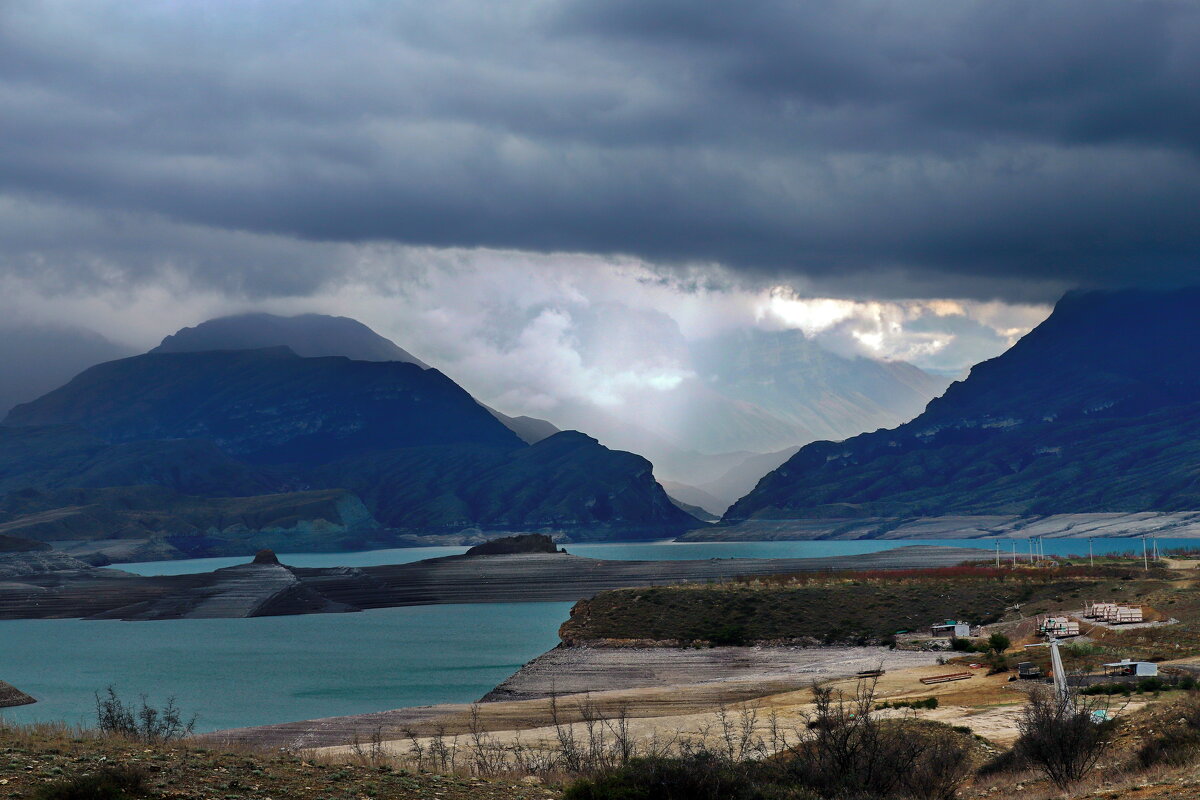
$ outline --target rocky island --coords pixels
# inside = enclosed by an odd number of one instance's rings
[[[21,691],[15,687],[3,681],[0,681],[0,708],[12,707],[31,704],[36,702],[36,699]]]

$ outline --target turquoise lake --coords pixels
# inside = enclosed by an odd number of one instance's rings
[[[183,711],[199,713],[197,729],[203,731],[446,702],[475,701],[533,657],[557,645],[557,628],[568,615],[571,603],[518,603],[427,606],[376,610],[359,613],[246,619],[137,622],[62,620],[0,621],[0,678],[38,698],[38,704],[1,711],[0,716],[11,721],[58,720],[87,724],[94,723],[94,693],[111,684],[129,700],[146,693],[154,704],[173,694]],[[913,544],[944,544],[993,550],[995,539],[939,541],[840,541],[565,545],[569,552],[604,559],[668,560],[743,557],[810,557],[870,552]],[[404,562],[461,553],[464,547],[394,549],[352,553],[280,554],[281,562],[296,566],[363,566]],[[140,574],[172,574],[205,571],[247,562],[244,557],[117,565]],[[1046,554],[1087,557],[1087,539],[1045,539]],[[1094,539],[1094,552],[1141,552],[1141,543],[1136,539]],[[1200,546],[1196,539],[1159,539],[1160,549]],[[1011,560],[1012,540],[1000,540],[1002,554]]]

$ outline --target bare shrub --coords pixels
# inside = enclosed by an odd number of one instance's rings
[[[1019,722],[1020,736],[1013,749],[1029,764],[1040,771],[1058,787],[1064,789],[1086,776],[1096,765],[1110,744],[1115,723],[1108,721],[1099,721],[1086,699],[1074,692],[1063,696],[1040,687],[1032,692]]]
[[[365,766],[376,767],[387,763],[389,759],[383,747],[382,727],[376,726],[367,741],[363,742],[357,732],[354,734],[351,751],[357,761]]]
[[[838,696],[829,687],[813,687],[815,710],[808,722],[809,734],[790,748],[784,768],[794,781],[826,797],[844,796],[951,798],[970,772],[969,747],[962,736],[939,724],[897,720],[881,720],[874,714],[876,681],[860,681],[855,695],[849,698]]]
[[[96,693],[97,725],[103,735],[121,736],[147,743],[161,743],[184,738],[193,732],[196,720],[195,714],[187,722],[183,722],[182,713],[175,704],[175,697],[170,697],[161,709],[148,704],[146,695],[142,695],[140,707],[125,703],[110,685],[104,694]]]

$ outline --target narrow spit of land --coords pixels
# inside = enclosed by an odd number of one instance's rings
[[[110,569],[76,569],[31,574],[0,581],[0,619],[45,618],[75,618],[143,620],[263,616],[354,611],[374,608],[449,603],[568,601],[589,597],[601,591],[625,587],[725,580],[758,575],[852,569],[904,569],[951,565],[989,557],[988,552],[975,549],[917,545],[862,555],[801,559],[721,559],[678,561],[609,561],[558,553],[442,557],[408,564],[353,568],[292,568],[270,559],[202,574],[145,577]]]

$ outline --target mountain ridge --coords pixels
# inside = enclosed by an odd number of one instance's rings
[[[1200,355],[1191,348],[1164,350],[1165,343],[1200,341],[1200,288],[1165,292],[1075,292],[1064,296],[1048,319],[1002,355],[978,365],[909,423],[840,441],[807,444],[725,513],[724,523],[755,518],[822,517],[910,517],[949,514],[1019,513],[1024,514],[1192,510],[1200,507],[1200,415]]]

